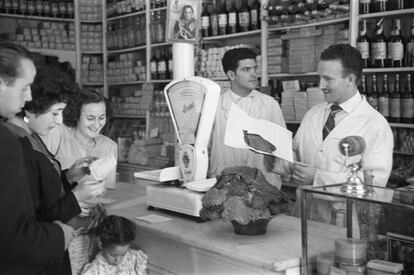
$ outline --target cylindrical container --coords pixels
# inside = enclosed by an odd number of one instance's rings
[[[332,251],[332,253],[324,253],[317,256],[317,274],[320,275],[328,275],[330,271],[331,266],[333,266],[335,261],[335,255]]]
[[[355,239],[347,238],[343,238],[335,240],[335,260],[337,264],[354,265],[361,265],[365,264],[366,260],[367,242],[364,240]]]

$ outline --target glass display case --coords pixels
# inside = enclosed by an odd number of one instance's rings
[[[302,274],[368,274],[373,270],[385,272],[390,272],[385,274],[414,274],[414,186],[408,186],[396,189],[389,189],[369,185],[369,193],[365,195],[349,195],[341,191],[341,184],[315,187],[306,187],[301,190],[300,202],[302,235]]]

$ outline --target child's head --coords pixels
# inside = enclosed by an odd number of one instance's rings
[[[98,227],[96,233],[99,238],[100,244],[102,250],[102,254],[106,261],[110,264],[116,265],[120,263],[125,255],[129,249],[136,236],[136,229],[135,224],[131,221],[125,218],[120,216],[110,215],[103,220]]]

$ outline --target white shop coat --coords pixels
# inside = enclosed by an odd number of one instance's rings
[[[353,135],[357,135],[363,137],[366,143],[366,149],[362,157],[362,165],[363,169],[372,171],[374,185],[385,186],[387,182],[392,169],[393,141],[393,135],[390,126],[384,117],[372,107],[370,106],[365,97],[363,97],[349,113],[345,113],[344,117],[329,134],[324,141],[322,138],[322,132],[326,119],[326,115],[329,111],[330,104],[326,103],[316,105],[307,112],[294,138],[293,145],[297,160],[311,165],[317,168],[313,183],[314,186],[318,186],[342,183],[346,181],[349,174],[349,169],[345,167],[345,157],[340,153],[338,145],[341,139]],[[311,215],[312,219],[318,220],[324,222],[333,222],[334,217],[330,216],[336,211],[341,209],[345,206],[328,200],[321,203],[317,203],[312,206]],[[351,160],[356,160],[359,156],[354,156]],[[358,92],[356,96],[360,96]],[[324,197],[329,200],[329,197]]]

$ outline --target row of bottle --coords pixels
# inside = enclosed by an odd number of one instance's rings
[[[216,5],[210,5],[204,2],[201,15],[201,35],[204,37],[214,36],[230,34],[252,30],[260,29],[260,2],[257,0],[241,0],[239,6],[236,5],[236,0],[227,1],[223,0],[216,0]]]
[[[388,67],[401,67],[405,66],[409,67],[414,66],[414,18],[411,22],[411,34],[406,40],[401,33],[401,19],[395,18],[392,19],[391,35],[388,39],[384,34],[384,18],[380,18],[376,23],[375,35],[371,39],[368,35],[367,28],[367,20],[360,20],[360,28],[359,35],[357,39],[357,47],[360,51],[364,62],[364,67],[375,67],[379,68]]]
[[[405,9],[410,8],[412,7],[411,0],[360,0],[359,3],[359,13],[361,14],[365,14],[379,12],[383,12],[387,11]]]
[[[349,0],[334,0],[299,0],[295,1],[270,1],[266,8],[270,17],[275,16],[302,14],[309,15],[313,13],[316,14],[316,11],[321,11],[325,10],[329,8],[332,9],[345,11],[349,11]]]
[[[107,16],[108,18],[125,14],[128,14],[136,12],[145,10],[145,0],[107,0],[106,9]]]
[[[172,79],[173,75],[172,76],[173,70],[173,65],[171,47],[166,47],[168,48],[157,48],[152,51],[152,55],[150,61],[151,80],[164,79]]]
[[[152,107],[150,111],[152,116],[162,116],[166,117],[170,115],[169,111],[168,106],[165,98],[163,90],[154,90],[153,96],[153,100]]]
[[[49,1],[45,0],[41,1],[29,0],[0,0],[0,13],[7,13],[23,15],[35,16],[39,16],[61,18],[74,18],[74,4],[73,0],[57,0]]]
[[[360,90],[361,94],[365,94],[369,103],[383,115],[389,122],[414,123],[414,96],[412,88],[412,78],[411,74],[406,74],[402,79],[398,73],[390,77],[386,74],[381,75],[377,76],[378,75],[372,74],[370,83],[367,79],[367,76],[363,75],[362,78]]]
[[[146,25],[145,16],[137,16],[135,17],[131,17],[124,19],[113,21],[108,22],[107,42],[107,46],[109,50],[123,49],[129,47],[135,47],[144,45],[146,40]]]

